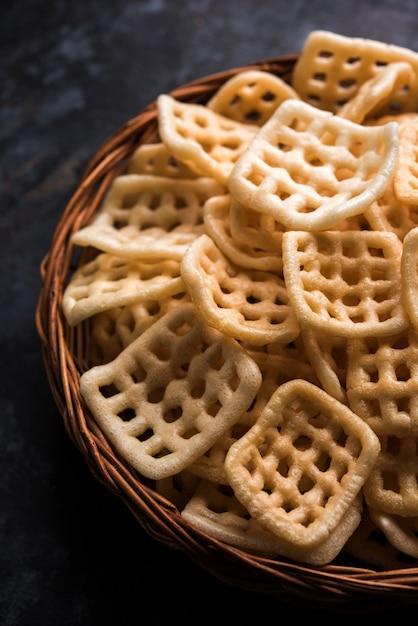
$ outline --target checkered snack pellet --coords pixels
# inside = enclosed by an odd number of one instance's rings
[[[138,259],[122,258],[105,253],[101,253],[91,261],[79,267],[74,273],[64,291],[62,304],[65,317],[70,325],[75,325],[91,316],[114,307],[124,306],[147,300],[154,300],[171,296],[176,293],[183,292],[185,288],[180,273],[180,263],[175,260],[149,261],[145,259]]]
[[[344,547],[345,552],[362,562],[373,566],[378,569],[387,571],[396,570],[417,566],[418,561],[395,548],[389,541],[380,528],[375,525],[370,516],[368,507],[364,506],[361,522],[347,542]]]
[[[144,476],[156,480],[177,474],[185,469],[207,449],[248,409],[261,383],[261,374],[256,364],[235,340],[226,338],[197,319],[192,304],[188,303],[174,309],[158,320],[111,362],[88,370],[80,378],[81,393],[94,418],[119,455]]]
[[[72,238],[73,244],[83,246],[92,246],[100,250],[120,256],[139,258],[160,259],[168,258],[181,259],[189,243],[203,232],[203,205],[210,196],[224,192],[223,188],[213,180],[204,177],[194,180],[165,178],[157,176],[128,174],[117,177],[113,182],[100,210],[89,224],[75,233]]]
[[[392,178],[387,187],[383,195],[372,203],[365,212],[364,215],[373,230],[389,231],[395,233],[402,243],[405,236],[410,230],[418,225],[418,206],[401,202],[396,197]]]
[[[357,337],[389,335],[403,330],[409,326],[409,320],[402,301],[399,241],[395,234],[376,231],[328,231],[317,233],[298,231],[284,232],[282,244],[283,269],[288,295],[302,328],[322,330],[345,337]]]
[[[140,144],[136,149],[130,158],[127,171],[128,174],[150,175],[178,179],[193,179],[199,176],[184,164],[180,162],[171,155],[164,143],[159,142],[151,144]]]
[[[365,499],[369,507],[391,514],[407,517],[418,517],[418,436],[408,436],[400,437],[379,433],[379,439],[381,443],[381,450],[366,482],[363,491]]]
[[[410,64],[405,62],[390,63],[380,68],[373,77],[361,84],[356,94],[338,109],[338,115],[344,118],[360,124],[364,122],[368,116],[373,116],[374,112],[384,109],[389,103],[392,108],[396,99],[396,95],[403,89],[405,85],[410,84],[415,78],[415,74]]]
[[[207,200],[204,206],[204,222],[207,234],[209,235],[219,248],[232,262],[241,267],[276,272],[281,275],[282,273],[282,263],[281,248],[277,247],[275,251],[265,251],[259,246],[249,244],[242,242],[233,236],[231,226],[231,209],[232,199],[229,193],[222,196],[215,196]]]
[[[401,261],[402,293],[404,301],[404,305],[414,328],[418,331],[418,274],[417,270],[418,256],[418,225],[409,231],[404,237]]]
[[[323,565],[330,562],[337,556],[348,539],[357,527],[361,519],[361,503],[359,498],[348,510],[339,525],[320,545],[309,548],[300,548],[275,535],[250,516],[247,510],[234,495],[230,487],[202,480],[195,493],[186,505],[182,512],[183,517],[208,534],[219,540],[249,552],[269,557],[282,556],[315,565]]]
[[[306,381],[295,379],[280,386],[275,392],[252,428],[231,446],[225,461],[225,471],[236,497],[261,524],[279,537],[300,548],[318,546],[330,536],[359,495],[379,454],[380,446],[379,439],[368,426],[345,405],[330,396],[320,388]]]
[[[204,105],[182,102],[177,100],[166,94],[161,94],[157,100],[159,133],[170,154],[201,176],[212,177],[221,184],[226,185],[232,168],[236,160],[246,147],[258,129],[255,125],[243,124],[219,114]]]
[[[274,273],[239,267],[229,261],[208,235],[203,234],[188,247],[181,264],[181,275],[193,302],[197,315],[208,324],[222,332],[237,339],[258,345],[274,342],[287,343],[299,335],[300,329],[296,316],[289,302],[287,291],[282,280]]]
[[[336,112],[349,100],[355,96],[362,84],[374,76],[382,67],[392,63],[403,62],[409,64],[414,72],[409,82],[400,88],[383,108],[375,113],[376,116],[417,110],[418,100],[418,54],[406,48],[364,38],[353,38],[321,30],[311,32],[306,39],[293,73],[292,86],[303,100],[321,109]]]
[[[401,436],[418,436],[418,334],[409,326],[405,331],[386,337],[369,337],[347,340],[347,395],[350,406],[376,433]]]
[[[418,517],[404,517],[375,510],[369,507],[369,513],[372,520],[377,527],[382,531],[393,546],[400,551],[418,560]]]
[[[243,123],[254,124],[261,126],[269,119],[279,104],[286,99],[299,99],[298,95],[293,88],[279,77],[269,72],[256,70],[248,70],[237,74],[225,82],[210,99],[207,104],[208,108],[224,116]]]
[[[323,230],[331,228],[346,218],[363,213],[371,203],[383,193],[396,168],[399,143],[397,125],[393,122],[377,126],[366,126],[354,123],[298,100],[287,100],[280,105],[270,119],[258,132],[233,167],[229,179],[229,189],[236,200],[258,211],[269,214],[288,229],[301,230]]]

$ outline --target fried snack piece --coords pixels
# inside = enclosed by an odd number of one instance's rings
[[[367,230],[373,230],[366,216],[367,211],[358,215],[352,216],[340,222],[329,230],[337,230],[341,231],[354,230],[358,231]]]
[[[350,408],[356,413],[377,433],[401,436],[418,436],[418,334],[409,327],[403,332],[385,337],[369,337],[347,340],[347,396]]]
[[[417,270],[418,256],[418,226],[411,229],[404,237],[401,261],[401,280],[404,305],[410,320],[414,328],[418,331],[418,274]]]
[[[246,147],[258,129],[255,125],[244,124],[228,118],[216,112],[201,104],[181,102],[166,94],[161,94],[157,99],[159,133],[170,154],[201,176],[211,177],[223,185],[227,184],[229,175],[236,160]]]
[[[184,179],[193,179],[199,176],[184,164],[180,162],[171,155],[164,143],[160,142],[151,144],[140,144],[129,159],[127,174],[134,174],[160,176],[165,178]]]
[[[399,148],[398,163],[394,175],[394,188],[397,199],[401,202],[414,205],[418,205],[418,114],[407,123],[402,124],[399,128]]]
[[[396,100],[396,95],[408,84],[415,80],[415,73],[410,64],[405,62],[397,62],[381,67],[374,76],[361,84],[356,94],[338,109],[338,115],[359,124],[363,123],[369,115],[373,116],[374,111],[378,111],[388,105],[394,108]]]
[[[363,489],[365,500],[369,507],[387,513],[404,517],[418,517],[418,436],[412,436],[398,437],[394,435],[387,435],[379,431],[378,435],[381,443],[381,450],[366,482]]]
[[[387,187],[383,195],[372,203],[365,212],[364,215],[373,230],[389,231],[395,233],[402,243],[405,236],[410,230],[418,225],[418,206],[404,203],[399,201],[395,194],[393,181],[393,177]]]
[[[123,307],[116,321],[115,329],[120,338],[123,348],[127,347],[131,343],[153,324],[161,317],[173,309],[184,304],[186,302],[190,302],[190,298],[186,291],[181,291],[166,298],[162,298],[158,300],[148,300],[129,306]]]
[[[399,240],[394,234],[374,231],[328,231],[317,233],[298,231],[284,232],[282,245],[283,271],[290,301],[303,328],[320,331],[325,328],[327,332],[344,337],[382,336],[400,332],[409,326],[409,320],[402,302]]]
[[[347,338],[332,334],[325,331],[314,331],[306,329],[302,329],[301,336],[310,362],[324,390],[339,401],[347,404],[346,387],[347,365]]]
[[[410,111],[403,113],[395,113],[383,115],[365,120],[364,125],[383,125],[389,122],[396,122],[399,129],[408,124],[415,121],[417,116],[417,111]]]
[[[196,491],[185,506],[181,513],[182,517],[209,535],[227,544],[243,549],[248,552],[270,557],[277,556],[280,540],[272,533],[261,526],[258,521],[252,518],[246,509],[235,497],[232,489],[227,485],[201,479]]]
[[[236,497],[261,524],[279,537],[300,549],[318,546],[332,534],[357,498],[377,458],[380,448],[379,439],[367,425],[347,407],[313,384],[303,380],[294,379],[280,386],[275,392],[252,428],[231,447],[225,459],[225,471]]]
[[[348,539],[357,527],[361,519],[361,498],[357,499],[344,515],[342,520],[335,530],[319,545],[312,548],[300,548],[275,535],[250,516],[247,510],[234,495],[233,490],[226,486],[202,480],[195,493],[186,505],[181,514],[184,518],[211,536],[219,540],[249,552],[269,557],[283,556],[303,562],[315,565],[323,565],[330,562],[337,556]]]
[[[72,238],[72,244],[83,246],[92,246],[98,249],[118,256],[160,260],[166,258],[181,259],[189,243],[203,232],[203,205],[208,198],[223,192],[223,188],[213,180],[204,177],[194,180],[184,180],[159,177],[151,175],[132,175],[120,175],[113,182],[100,210],[89,224],[75,233]]]
[[[398,515],[390,514],[370,508],[369,509],[370,517],[376,526],[382,531],[393,546],[401,552],[406,554],[418,560],[418,517],[402,517]]]
[[[229,189],[235,199],[253,209],[270,215],[288,229],[301,230],[325,230],[335,226],[344,219],[363,213],[372,202],[382,195],[396,168],[399,141],[396,122],[390,122],[382,126],[365,126],[354,123],[297,100],[287,100],[280,105],[270,119],[258,132],[233,167],[229,179]]]
[[[372,78],[385,66],[391,63],[408,63],[413,71],[409,81],[393,94],[393,98],[385,101],[382,109],[375,112],[376,117],[386,114],[402,113],[408,111],[416,111],[418,102],[418,54],[405,48],[368,39],[347,37],[334,33],[316,29],[307,37],[293,72],[292,86],[303,100],[321,109],[336,113],[349,100],[355,96],[362,84]]]
[[[200,482],[199,477],[193,474],[186,469],[179,473],[172,476],[170,476],[155,481],[155,491],[162,496],[176,507],[178,511],[182,511],[194,494]]]
[[[229,261],[208,235],[202,234],[187,250],[181,264],[181,275],[193,301],[197,315],[204,321],[226,335],[257,345],[262,345],[273,342],[287,343],[299,335],[300,329],[295,313],[290,305],[286,289],[282,280],[274,273],[239,267]]]
[[[96,314],[89,318],[87,338],[88,336],[88,345],[86,349],[86,353],[88,361],[88,367],[111,361],[122,351],[123,347],[121,339],[116,329],[117,321],[124,307],[114,307]]]
[[[400,570],[406,568],[418,566],[418,561],[400,551],[390,543],[386,536],[378,526],[371,520],[368,507],[364,506],[361,522],[357,528],[348,540],[344,547],[345,552],[362,562],[373,566],[383,571]]]
[[[235,120],[241,123],[255,124],[260,127],[269,119],[279,104],[286,99],[299,99],[298,94],[291,86],[279,77],[267,71],[249,70],[238,73],[224,83],[210,99],[207,103],[208,108],[224,116]]]
[[[255,398],[248,410],[244,412],[240,419],[225,432],[204,455],[191,464],[189,470],[204,479],[221,484],[228,484],[224,468],[226,455],[231,445],[243,435],[253,425],[278,386],[294,378],[302,378],[317,384],[318,380],[313,369],[310,364],[288,356],[269,354],[252,350],[248,352],[259,367],[262,377],[262,382]]]
[[[244,412],[237,422],[229,428],[215,442],[206,452],[189,466],[189,471],[198,477],[202,478],[221,485],[227,485],[228,481],[225,475],[224,466],[225,458],[230,446],[246,432],[253,425],[258,407]],[[260,401],[257,398],[255,402],[258,406]]]
[[[260,358],[261,359],[268,357],[272,355],[278,356],[282,358],[288,358],[299,361],[301,363],[301,367],[306,367],[312,368],[300,333],[296,338],[286,343],[279,343],[279,342],[262,345],[257,345],[245,342],[240,342],[243,347],[247,350],[252,357],[258,363]],[[304,378],[303,373],[299,378]],[[318,379],[314,383],[319,384]]]
[[[187,293],[183,291],[159,300],[149,299],[130,305],[110,309],[93,316],[90,320],[90,343],[88,351],[89,360],[93,366],[111,361],[126,347],[131,343],[159,318],[172,309],[190,299]]]
[[[62,304],[65,317],[70,325],[75,325],[86,319],[103,311],[116,307],[168,297],[177,293],[184,292],[185,286],[180,274],[180,263],[175,260],[150,261],[145,259],[138,260],[119,257],[105,253],[100,253],[91,261],[79,267],[71,277],[64,291]]]
[[[180,473],[199,457],[248,409],[261,383],[261,374],[256,364],[236,341],[227,338],[198,320],[191,304],[187,303],[174,309],[158,320],[130,345],[112,362],[89,369],[80,377],[80,389],[87,406],[111,444],[123,459],[144,476],[157,480]]]
[[[230,210],[230,224],[231,234],[234,240],[250,246],[255,250],[263,251],[278,254],[281,258],[282,238],[285,229],[283,225],[276,221],[271,215],[254,210],[240,203],[232,198]]]
[[[245,268],[276,272],[281,275],[283,262],[282,264],[281,248],[277,247],[275,251],[264,251],[258,246],[253,246],[239,241],[232,233],[230,216],[232,200],[230,193],[222,196],[215,196],[207,200],[204,206],[204,221],[206,232],[225,255],[230,260],[236,265]]]

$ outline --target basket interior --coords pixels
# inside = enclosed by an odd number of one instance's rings
[[[86,224],[99,206],[112,180],[124,170],[127,160],[139,144],[154,142],[158,136],[156,103],[152,102],[145,109],[115,132],[96,153],[88,165],[78,187],[59,220],[48,254],[44,258],[41,269],[42,285],[36,312],[36,323],[42,346],[45,366],[52,392],[70,438],[84,456],[93,475],[108,489],[123,500],[146,531],[158,541],[183,552],[204,569],[229,584],[307,606],[332,610],[356,611],[393,606],[416,604],[418,596],[418,569],[412,568],[380,572],[343,554],[334,564],[321,567],[312,567],[282,559],[273,560],[247,554],[208,536],[182,518],[173,504],[155,492],[152,481],[143,478],[117,455],[83,404],[79,386],[79,375],[89,366],[85,359],[88,353],[89,331],[87,322],[70,328],[62,314],[62,293],[70,275],[92,251],[84,250],[82,255],[70,242],[72,234]],[[172,97],[190,102],[204,103],[226,80],[242,70],[253,69],[269,71],[289,81],[297,56],[293,55],[262,61],[194,81],[171,92]]]

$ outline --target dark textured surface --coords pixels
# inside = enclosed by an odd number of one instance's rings
[[[43,368],[39,342],[34,325],[34,310],[40,285],[39,264],[47,250],[57,219],[75,188],[85,164],[108,135],[160,93],[199,77],[262,58],[297,52],[311,29],[326,29],[352,36],[370,37],[418,50],[418,14],[414,0],[380,0],[375,2],[294,0],[289,1],[235,0],[140,1],[88,0],[79,1],[17,0],[0,8],[0,381],[0,626],[159,625],[170,623],[198,624],[202,621],[222,625],[265,623],[266,619],[282,620],[286,604],[232,588],[208,575],[176,551],[159,544],[147,536],[124,505],[92,478],[82,457],[69,440],[51,396]],[[305,618],[312,612],[305,608],[292,607],[293,619]],[[400,617],[410,611],[402,609],[392,612]]]

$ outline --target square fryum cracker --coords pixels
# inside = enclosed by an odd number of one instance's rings
[[[80,385],[82,395],[93,416],[116,451],[134,468],[144,476],[157,480],[181,472],[206,451],[248,408],[254,398],[261,383],[261,373],[255,362],[236,341],[227,338],[198,320],[190,303],[185,303],[169,312],[158,320],[115,358],[112,362],[89,369],[81,376]]]
[[[196,314],[204,321],[228,336],[257,345],[262,345],[273,342],[288,343],[299,335],[300,327],[290,303],[283,280],[274,273],[237,266],[225,256],[208,235],[203,234],[190,245],[185,254],[181,264],[181,275],[195,307]]]
[[[376,230],[394,232],[402,243],[405,236],[410,230],[418,225],[418,205],[409,204],[400,201],[396,196],[394,188],[394,177],[393,177],[382,196],[373,202],[363,214],[369,224],[371,230]]]
[[[346,542],[358,526],[360,522],[362,509],[361,498],[357,498],[344,515],[341,521],[337,526],[320,545],[309,548],[299,547],[279,537],[261,525],[259,521],[250,516],[247,510],[238,500],[230,487],[202,480],[181,513],[183,517],[208,534],[224,542],[249,552],[269,557],[283,556],[303,562],[315,565],[323,565],[332,561],[340,552]]]
[[[418,559],[418,517],[403,517],[399,515],[387,513],[373,509],[369,506],[369,512],[371,519],[377,527],[381,529],[392,545],[403,553],[415,559]]]
[[[234,203],[230,194],[225,194],[221,196],[216,196],[208,199],[204,206],[204,221],[206,232],[225,255],[229,259],[238,266],[257,270],[277,272],[282,277],[282,265],[281,244],[276,238],[276,246],[275,250],[263,250],[262,245],[257,245],[256,241],[247,243],[238,239],[233,235],[231,219],[232,215],[232,206]],[[259,231],[260,241],[262,241],[263,233]]]
[[[364,82],[353,97],[340,107],[338,111],[338,115],[344,118],[360,124],[366,121],[369,116],[373,116],[374,112],[382,110],[389,103],[394,104],[396,94],[415,78],[413,69],[407,62],[399,62],[389,64],[380,68],[376,75]]]
[[[417,332],[418,330],[418,226],[415,226],[406,234],[403,240],[403,244],[401,262],[401,277],[402,291],[405,307],[412,325]]]
[[[377,126],[365,126],[351,122],[298,100],[287,100],[282,103],[268,121],[257,133],[244,152],[237,160],[230,174],[228,185],[234,199],[251,208],[270,215],[288,229],[316,231],[332,228],[347,218],[363,213],[371,203],[383,193],[396,168],[399,142],[397,124],[392,122]]]
[[[394,95],[376,115],[399,113],[407,111],[416,111],[418,102],[418,54],[406,48],[364,38],[353,38],[321,30],[311,32],[306,39],[293,73],[292,85],[302,99],[319,108],[336,113],[347,101],[355,96],[362,84],[377,74],[382,67],[391,63],[404,62],[409,64],[413,70],[409,82],[404,85]]]
[[[65,317],[70,325],[75,325],[92,316],[115,307],[129,305],[148,300],[162,299],[178,293],[184,292],[184,283],[180,275],[180,262],[172,259],[153,260],[124,257],[120,257],[105,253],[100,253],[91,261],[78,267],[72,276],[64,290],[62,304]]]
[[[418,334],[412,327],[402,332],[384,337],[368,337],[348,340],[347,349],[348,360],[347,365],[347,395],[350,408],[355,412],[379,435],[408,436],[418,436]]]
[[[249,246],[253,249],[277,254],[281,257],[282,236],[285,229],[282,224],[266,213],[262,213],[240,203],[232,198],[230,210],[230,228],[233,239],[244,244]]]
[[[226,185],[233,165],[238,157],[244,150],[257,130],[257,126],[238,122],[213,111],[205,105],[181,102],[166,94],[161,94],[157,100],[159,133],[163,142],[174,157],[200,175],[211,177],[220,183]]]
[[[324,390],[332,396],[343,403],[347,403],[346,392],[347,362],[347,338],[324,331],[315,331],[304,328],[301,332],[301,337],[309,360]]]
[[[417,145],[418,141],[418,114],[399,126],[399,153],[397,167],[394,174],[393,184],[396,196],[398,201],[414,205],[418,205],[418,149]]]
[[[330,536],[359,495],[379,454],[380,440],[367,425],[345,405],[330,396],[320,388],[306,381],[296,379],[279,386],[252,428],[231,446],[225,461],[225,472],[236,497],[261,524],[282,539],[300,548],[318,546]]]
[[[379,439],[381,443],[381,449],[368,477],[364,485],[363,491],[365,500],[368,506],[383,512],[404,517],[418,517],[418,436],[411,435],[399,437],[395,435],[379,432]]]
[[[181,259],[188,244],[203,232],[203,204],[213,195],[223,193],[223,187],[210,178],[188,179],[174,179],[151,175],[126,174],[117,177],[112,184],[99,211],[88,225],[76,232],[71,239],[74,244],[82,246],[90,246],[118,256],[155,259],[160,260],[166,258]]]
[[[348,540],[344,547],[344,551],[359,561],[365,563],[372,565],[380,570],[387,571],[402,569],[409,567],[416,567],[418,564],[418,560],[411,557],[392,545],[384,533],[371,519],[369,512],[369,508],[365,505],[363,509],[361,522],[357,528]]]
[[[395,234],[376,231],[326,231],[318,233],[299,231],[289,231],[284,233],[282,242],[283,268],[289,298],[302,328],[327,332],[346,337],[384,336],[400,332],[409,326],[409,320],[402,299],[400,263],[400,242]]]
[[[90,364],[95,365],[113,360],[119,353],[131,343],[159,318],[169,311],[190,299],[186,292],[180,292],[170,296],[157,299],[149,298],[130,305],[115,307],[92,316],[89,321],[90,341],[87,349]]]
[[[163,142],[148,144],[140,144],[129,159],[127,174],[151,175],[177,179],[194,179],[199,176],[184,164],[180,162],[172,156]]]
[[[217,90],[207,103],[208,108],[226,117],[233,119],[242,123],[253,124],[261,127],[269,118],[282,101],[291,98],[299,99],[299,97],[295,90],[287,83],[279,77],[267,71],[253,70],[239,72],[229,79]]]

